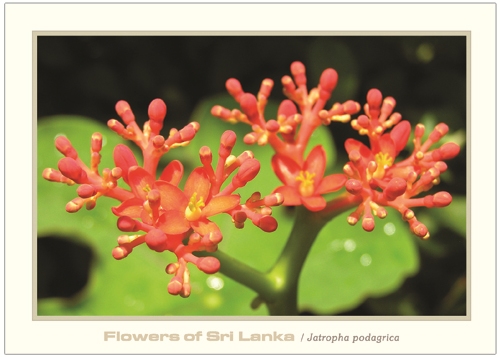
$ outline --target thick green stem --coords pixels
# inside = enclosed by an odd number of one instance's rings
[[[324,226],[333,218],[360,203],[358,198],[349,194],[344,194],[329,202],[324,210],[317,212],[312,212],[301,206],[297,207],[294,224],[288,239],[281,254],[271,269],[265,274],[220,251],[212,253],[198,252],[197,255],[210,255],[218,258],[221,263],[221,273],[250,288],[259,294],[257,301],[265,302],[271,315],[291,316],[298,315],[297,297],[299,277],[310,250],[317,236]]]
[[[266,300],[271,315],[297,315],[297,292],[299,276],[310,249],[316,238],[326,222],[318,221],[315,217],[313,213],[302,207],[298,207],[293,227],[287,242],[280,256],[274,266],[266,275],[269,280],[273,282],[275,293],[272,300]]]

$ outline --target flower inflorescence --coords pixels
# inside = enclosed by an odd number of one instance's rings
[[[375,227],[374,215],[383,219],[387,214],[385,207],[391,207],[400,212],[414,234],[425,239],[429,237],[428,228],[416,218],[411,208],[421,206],[429,208],[448,206],[453,199],[448,192],[440,192],[420,198],[415,197],[439,184],[440,176],[448,168],[444,161],[454,158],[461,151],[456,143],[446,143],[431,151],[431,146],[439,141],[448,131],[447,125],[443,123],[437,125],[427,139],[422,143],[425,129],[421,123],[417,125],[414,132],[414,150],[408,158],[398,161],[398,156],[406,146],[411,133],[411,124],[403,119],[400,113],[393,112],[396,102],[392,97],[383,98],[379,90],[373,89],[368,92],[367,102],[363,107],[365,113],[352,120],[351,116],[361,110],[360,104],[351,100],[341,103],[336,103],[329,109],[324,109],[338,80],[336,71],[330,68],[323,71],[317,87],[307,90],[305,67],[300,61],[291,64],[291,76],[282,77],[283,92],[289,98],[281,101],[276,119],[265,120],[264,112],[273,84],[271,79],[263,80],[258,96],[244,92],[239,81],[233,78],[226,81],[226,88],[240,106],[241,110],[216,106],[211,109],[213,115],[231,123],[242,122],[250,125],[252,130],[243,140],[248,144],[271,145],[276,153],[272,160],[273,170],[283,184],[274,191],[284,195],[284,205],[294,206],[303,205],[311,211],[322,211],[327,205],[324,194],[337,191],[343,187],[352,195],[356,196],[358,207],[348,218],[348,223],[354,226],[361,218],[363,229],[371,232]],[[326,162],[326,153],[321,145],[316,146],[306,156],[305,149],[312,134],[321,124],[328,125],[333,122],[350,123],[359,134],[368,137],[370,147],[355,139],[346,139],[345,146],[350,161],[343,167],[344,174],[335,174],[324,177]]]
[[[228,214],[237,228],[243,228],[247,219],[264,231],[271,232],[277,229],[277,221],[272,215],[272,206],[280,205],[284,199],[281,194],[275,193],[262,197],[257,191],[244,203],[235,191],[255,178],[260,169],[260,164],[251,151],[246,151],[237,156],[231,154],[237,138],[233,131],[225,131],[221,137],[216,166],[212,166],[212,152],[206,145],[199,150],[201,165],[190,173],[182,190],[179,186],[184,173],[184,167],[179,160],[172,160],[156,179],[156,171],[160,158],[172,148],[187,145],[199,129],[199,123],[193,122],[179,130],[171,129],[167,138],[160,135],[166,113],[166,105],[161,99],[154,99],[148,109],[149,119],[141,130],[135,120],[135,116],[127,102],[119,101],[116,106],[116,111],[126,126],[116,119],[108,120],[108,126],[125,139],[133,141],[142,151],[144,163],[141,167],[131,149],[122,143],[114,147],[113,156],[116,167],[102,170],[102,175],[98,170],[101,156],[102,136],[98,132],[91,136],[91,162],[89,167],[79,159],[77,152],[67,137],[60,136],[55,139],[56,148],[65,156],[58,163],[59,170],[45,169],[42,175],[45,179],[70,185],[78,184],[77,197],[67,204],[66,211],[73,213],[84,207],[88,209],[94,208],[99,197],[107,196],[122,202],[111,210],[118,217],[117,228],[127,233],[118,237],[118,246],[111,252],[115,259],[124,259],[138,246],[144,243],[151,249],[157,252],[169,251],[177,255],[177,261],[166,266],[166,273],[174,275],[168,286],[169,293],[186,297],[190,295],[190,277],[187,263],[192,263],[200,270],[211,275],[219,270],[221,264],[214,256],[198,257],[193,253],[200,251],[215,252],[223,237],[219,227],[208,218],[223,213]],[[130,189],[117,186],[121,178]]]
[[[188,297],[191,291],[188,262],[209,275],[220,270],[220,261],[212,256],[196,256],[196,252],[215,252],[223,237],[221,230],[210,218],[216,215],[227,214],[236,228],[243,228],[247,220],[267,233],[276,231],[278,223],[272,215],[272,206],[304,206],[314,213],[329,208],[324,195],[345,188],[344,196],[350,198],[342,209],[357,208],[348,216],[348,223],[353,225],[360,221],[364,230],[371,231],[376,227],[374,217],[383,218],[387,215],[386,207],[391,207],[399,212],[414,234],[424,239],[430,235],[426,226],[416,218],[413,207],[443,207],[451,204],[452,196],[444,191],[419,197],[439,183],[441,174],[448,169],[444,161],[456,157],[460,150],[459,145],[449,142],[432,149],[448,131],[448,125],[439,123],[424,140],[425,128],[421,123],[414,128],[413,151],[404,159],[397,158],[405,150],[412,131],[410,123],[394,110],[397,101],[391,97],[384,98],[378,89],[368,91],[364,112],[355,119],[350,118],[361,110],[361,105],[351,100],[325,108],[337,83],[337,72],[331,68],[324,70],[316,87],[308,90],[304,64],[295,61],[291,66],[292,76],[282,77],[283,92],[287,98],[280,103],[275,119],[265,120],[264,113],[274,82],[270,79],[264,79],[257,95],[245,92],[237,79],[227,79],[226,87],[241,109],[229,109],[215,105],[210,112],[215,116],[231,123],[241,122],[250,125],[251,131],[243,139],[246,144],[270,145],[275,152],[271,162],[273,170],[282,184],[267,196],[256,191],[245,201],[235,192],[255,178],[260,169],[260,163],[249,150],[237,155],[232,153],[237,137],[230,129],[222,134],[215,161],[211,148],[204,146],[198,151],[201,165],[190,172],[181,189],[184,167],[180,161],[172,160],[156,177],[160,158],[173,148],[188,145],[200,128],[199,123],[193,121],[180,130],[171,129],[167,137],[160,135],[168,107],[161,99],[154,99],[148,107],[148,119],[141,130],[128,103],[120,100],[114,107],[121,120],[110,119],[107,126],[125,139],[134,142],[141,150],[143,162],[140,166],[131,149],[123,144],[116,145],[113,152],[115,167],[99,170],[103,138],[100,133],[93,133],[91,140],[91,160],[87,167],[67,137],[57,136],[54,146],[65,156],[58,161],[58,170],[49,168],[42,172],[46,180],[77,186],[77,197],[66,204],[66,211],[72,213],[84,208],[93,210],[99,197],[110,197],[121,202],[111,210],[117,217],[117,227],[126,234],[120,235],[111,255],[118,260],[126,257],[138,246],[144,244],[156,252],[171,251],[178,259],[166,266],[166,273],[173,275],[167,287],[170,294]],[[323,146],[319,144],[306,153],[311,136],[318,127],[332,122],[349,123],[362,136],[367,136],[369,146],[355,139],[346,139],[345,146],[349,160],[343,167],[343,173],[326,175],[327,155]]]

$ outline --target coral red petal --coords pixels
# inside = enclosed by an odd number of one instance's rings
[[[189,198],[177,187],[169,183],[162,181],[157,181],[154,186],[160,191],[161,199],[161,205],[164,210],[179,210],[183,213],[189,202]]]
[[[189,223],[185,218],[184,212],[176,210],[169,210],[161,215],[158,221],[158,228],[160,229],[168,235],[173,234],[173,235],[187,232],[191,227]]]
[[[340,174],[334,174],[324,177],[323,179],[317,188],[316,191],[317,194],[321,194],[333,192],[337,191],[343,187],[347,179],[346,175]]]
[[[214,223],[211,221],[203,218],[199,220],[191,223],[191,226],[195,232],[203,236],[212,232],[220,231],[219,227]]]
[[[187,179],[184,190],[185,194],[190,199],[195,192],[198,198],[202,198],[206,202],[209,195],[210,187],[210,182],[207,173],[203,167],[199,167],[194,169]]]
[[[347,153],[349,154],[350,152],[355,150],[359,152],[363,158],[370,160],[370,161],[373,160],[373,154],[371,150],[365,145],[361,142],[357,140],[350,138],[345,141],[345,148]]]
[[[183,175],[184,168],[181,162],[177,160],[173,160],[165,167],[162,173],[159,178],[159,180],[167,182],[175,186],[177,186],[181,180]]]
[[[147,171],[140,167],[136,166],[130,168],[128,174],[129,184],[135,196],[145,200],[147,193],[153,188],[155,181],[154,177],[147,172]]]
[[[288,206],[295,206],[300,205],[302,204],[301,197],[295,188],[288,186],[281,186],[279,187],[272,192],[275,193],[279,193],[283,195],[284,200],[283,205]]]
[[[321,196],[311,196],[309,197],[301,197],[302,201],[302,202],[307,209],[314,212],[316,211],[320,211],[326,207],[326,200]]]
[[[298,176],[301,169],[299,165],[294,161],[288,157],[283,155],[275,154],[272,159],[272,167],[274,171],[280,180],[287,186],[293,187],[297,185],[296,177]]]
[[[140,218],[143,207],[143,200],[139,198],[132,198],[125,201],[117,207],[112,207],[112,211],[115,215],[120,216],[128,216],[132,218]]]
[[[396,147],[394,142],[390,135],[391,134],[385,134],[380,137],[379,143],[380,147],[380,152],[386,153],[393,159],[395,159],[396,155]]]
[[[320,144],[312,149],[307,158],[304,165],[304,169],[310,173],[315,173],[314,180],[314,187],[318,187],[318,186],[322,179],[324,174],[326,163],[326,154],[324,149]]]
[[[208,217],[215,215],[219,213],[225,212],[234,208],[240,204],[240,195],[230,195],[228,196],[221,196],[212,198],[208,204],[203,208],[202,213],[203,216]]]

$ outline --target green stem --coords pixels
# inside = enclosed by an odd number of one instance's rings
[[[271,269],[265,274],[220,251],[212,253],[202,252],[197,252],[198,257],[210,255],[216,257],[221,263],[220,272],[257,292],[259,296],[255,301],[261,301],[265,302],[271,315],[293,316],[298,315],[297,296],[299,277],[310,250],[317,236],[324,226],[333,218],[347,210],[359,204],[359,199],[355,196],[348,194],[344,194],[329,202],[323,211],[313,213],[302,206],[297,207],[295,219],[290,235],[281,254]]]

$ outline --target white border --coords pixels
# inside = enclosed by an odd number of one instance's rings
[[[496,4],[223,4],[5,4],[5,165],[6,179],[5,302],[5,353],[43,354],[76,353],[80,354],[215,353],[345,354],[358,353],[381,354],[405,353],[418,354],[496,353],[495,296],[495,209],[493,197],[485,188],[495,186],[495,170],[490,160],[495,141],[495,49]],[[28,139],[32,122],[32,31],[332,31],[471,31],[472,72],[471,91],[471,180],[472,184],[471,213],[472,288],[471,292],[472,312],[470,321],[199,321],[32,321],[32,260],[31,251],[32,227],[25,222],[31,222],[31,178],[32,146]],[[247,336],[251,333],[291,333],[295,335],[296,342],[205,342],[186,342],[181,336],[198,331],[234,332],[243,331]],[[307,336],[311,334],[348,335],[399,335],[399,343],[298,343],[303,333]],[[104,331],[120,331],[124,333],[179,333],[182,340],[175,342],[103,342]]]

